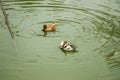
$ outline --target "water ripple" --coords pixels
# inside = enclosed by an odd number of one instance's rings
[[[81,1],[74,1],[73,3],[69,1],[51,0],[43,1],[45,0],[14,0],[8,1],[10,0],[4,0],[3,2],[3,6],[6,11],[8,14],[9,19],[11,19],[10,22],[13,26],[14,33],[15,33],[17,37],[27,38],[32,39],[30,38],[36,37],[39,39],[45,37],[50,39],[55,38],[59,40],[62,39],[67,39],[65,38],[72,40],[80,45],[83,43],[84,48],[81,49],[87,48],[87,49],[92,47],[90,45],[94,45],[97,44],[100,46],[95,46],[95,48],[94,49],[92,48],[92,50],[98,50],[100,53],[107,54],[105,53],[111,54],[112,50],[110,50],[114,48],[113,52],[114,51],[118,51],[119,53],[119,41],[118,41],[120,37],[120,11],[119,6],[120,2],[119,1],[115,1],[114,4],[116,4],[115,7],[113,6],[108,5],[99,3],[96,3],[92,8],[85,4],[80,4]],[[53,21],[56,21],[57,23],[57,29],[56,33],[50,33],[46,35],[48,36],[44,36],[44,33],[41,31],[43,23],[44,24],[49,24]],[[108,65],[111,64],[113,64],[113,66],[118,66],[119,68],[119,58],[115,58],[111,60],[107,59],[106,61],[108,61]],[[49,57],[46,59],[50,60],[55,61],[53,60],[63,61],[63,59],[58,59]],[[70,60],[74,62],[77,61],[79,62],[80,60],[76,58],[72,59]],[[31,28],[35,30],[33,32],[28,29]],[[91,43],[91,41],[96,41],[96,43]],[[33,60],[29,62],[37,62]],[[16,16],[20,16],[18,18],[14,17]],[[27,14],[30,17],[26,17]],[[81,43],[78,42],[82,41],[81,42]],[[86,44],[87,46],[87,47],[85,46]]]

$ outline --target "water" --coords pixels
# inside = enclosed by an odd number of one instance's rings
[[[16,39],[12,40],[6,25],[4,17],[0,8],[0,79],[3,80],[120,80],[120,75],[119,77],[120,71],[120,0],[33,0],[2,0],[2,5],[5,11],[8,15],[8,19],[12,30],[14,33]],[[58,46],[61,40],[67,40],[77,46],[77,52],[67,53],[61,51]],[[42,25],[46,24],[50,24],[52,21],[56,21],[57,25],[57,28],[56,32],[50,32],[45,35],[42,31]]]

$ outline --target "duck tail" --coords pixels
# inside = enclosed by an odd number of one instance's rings
[[[70,45],[75,51],[76,47],[75,45],[74,45]]]

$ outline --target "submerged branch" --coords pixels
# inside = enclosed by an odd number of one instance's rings
[[[12,38],[13,39],[14,39],[14,35],[10,27],[9,20],[8,22],[8,17],[5,11],[4,10],[4,9],[2,5],[2,1],[0,0],[0,6],[4,16],[5,20],[7,26],[9,31]]]

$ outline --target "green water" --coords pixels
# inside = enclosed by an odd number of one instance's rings
[[[4,9],[8,16],[9,23],[11,28],[14,33],[14,41],[11,37],[5,23],[5,19],[1,9],[0,10],[0,80],[120,80],[120,0],[2,0],[2,5]],[[59,48],[59,43],[63,40],[67,40],[77,46],[77,52],[72,52],[70,53],[61,51]],[[42,26],[45,24],[49,24],[54,20],[57,24],[57,28],[55,32],[48,32],[45,36],[42,30]]]

